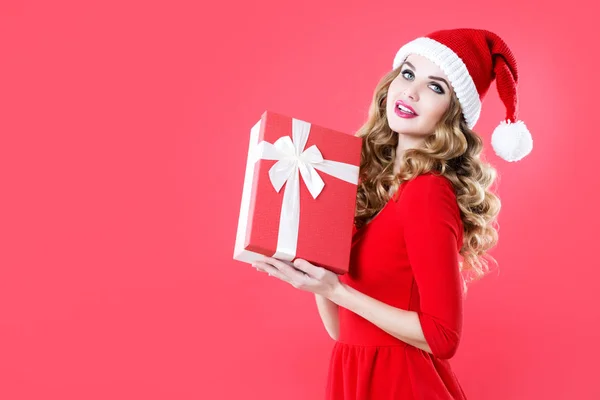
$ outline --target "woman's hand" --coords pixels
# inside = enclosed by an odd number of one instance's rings
[[[274,258],[264,257],[263,261],[258,261],[252,264],[257,270],[266,272],[270,275],[290,284],[295,288],[314,293],[329,298],[340,284],[338,275],[324,268],[316,266],[303,259],[298,259],[294,260],[293,264],[287,261],[282,261]]]

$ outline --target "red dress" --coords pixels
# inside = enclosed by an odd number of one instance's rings
[[[340,281],[371,297],[395,307],[417,312],[425,338],[433,354],[427,352],[401,341],[360,316],[342,307],[338,308],[340,335],[332,350],[327,381],[326,400],[373,400],[420,399],[427,400],[466,399],[465,395],[448,361],[455,353],[461,336],[463,295],[458,253],[462,244],[463,227],[453,187],[448,179],[430,172],[403,183],[400,188],[371,222],[354,232],[349,273],[340,276]]]

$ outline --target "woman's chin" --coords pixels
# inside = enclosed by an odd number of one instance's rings
[[[407,134],[410,133],[417,133],[418,131],[418,126],[412,121],[409,120],[405,121],[393,121],[393,123],[388,124],[392,131],[399,133]]]

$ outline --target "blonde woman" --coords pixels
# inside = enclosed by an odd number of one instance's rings
[[[459,347],[463,318],[463,300],[469,280],[482,278],[489,269],[487,252],[498,243],[497,219],[501,201],[490,189],[496,178],[495,168],[480,159],[484,141],[472,129],[480,115],[482,101],[494,79],[507,111],[506,118],[493,132],[491,142],[496,154],[507,161],[518,161],[532,151],[532,138],[522,121],[517,121],[517,63],[511,51],[500,37],[490,31],[474,29],[455,29],[434,32],[403,45],[397,53],[391,71],[382,78],[376,88],[368,119],[357,133],[363,142],[350,268],[349,273],[341,276],[300,259],[294,260],[293,267],[272,257],[256,263],[255,267],[302,290],[315,293],[319,313],[329,335],[336,340],[330,361],[325,398],[330,400],[465,399],[465,394],[449,362]]]

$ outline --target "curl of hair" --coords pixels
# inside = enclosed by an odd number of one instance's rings
[[[466,125],[457,97],[452,91],[450,106],[436,126],[433,133],[425,139],[423,146],[417,149],[407,149],[400,160],[399,173],[394,174],[394,164],[399,136],[389,128],[386,113],[386,105],[388,88],[400,71],[400,68],[391,71],[382,78],[375,89],[372,103],[369,108],[367,120],[355,135],[363,138],[355,220],[355,224],[359,229],[379,212],[402,183],[424,173],[431,172],[445,176],[453,184],[464,230],[459,264],[465,293],[469,282],[481,278],[490,271],[488,259],[497,264],[496,260],[486,253],[498,243],[498,224],[497,219],[501,206],[500,198],[490,190],[497,177],[497,171],[489,164],[479,159],[483,148],[483,140]]]

